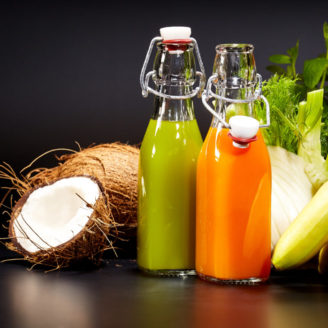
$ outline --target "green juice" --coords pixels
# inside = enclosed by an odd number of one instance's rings
[[[155,120],[151,119],[144,137],[140,151],[139,174],[138,207],[138,264],[140,268],[147,270],[186,270],[194,268],[195,246],[195,187],[197,158],[202,145],[202,140],[196,120],[182,121],[175,121]]]

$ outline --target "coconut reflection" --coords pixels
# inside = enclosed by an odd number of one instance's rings
[[[9,280],[7,288],[9,307],[13,312],[11,316],[12,326],[18,327],[22,326],[31,327],[77,327],[81,328],[88,327],[93,327],[92,320],[92,300],[86,290],[71,280],[57,279],[59,275],[53,274],[46,274],[38,272],[24,272],[13,272]]]

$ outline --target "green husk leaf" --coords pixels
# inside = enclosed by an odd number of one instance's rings
[[[308,60],[304,62],[304,69],[303,73],[304,81],[305,84],[309,89],[313,89],[319,82],[326,69],[328,66],[328,60],[325,58],[313,58],[315,59]]]
[[[267,70],[274,74],[277,74],[282,75],[286,74],[286,72],[282,67],[275,65],[270,65],[266,67]]]
[[[328,48],[328,23],[326,22],[324,22],[323,29],[323,33],[326,45],[327,50]]]
[[[296,62],[298,57],[299,51],[299,42],[298,40],[295,46],[287,50],[287,53],[290,55],[291,59],[291,65],[287,67],[289,68],[289,69],[288,75],[294,77],[292,78],[296,78],[297,77],[296,70]]]
[[[287,55],[276,54],[278,55],[273,55],[269,57],[269,59],[272,63],[279,64],[290,64],[291,62],[291,57]]]
[[[293,47],[287,50],[287,52],[291,58],[292,62],[296,62],[297,58],[298,58],[299,48],[299,42],[298,40],[295,46],[296,47]]]
[[[286,71],[287,72],[287,76],[292,77],[294,77],[293,68],[292,66],[287,66]]]

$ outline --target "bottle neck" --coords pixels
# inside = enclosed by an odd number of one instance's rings
[[[161,97],[156,96],[154,103],[155,110],[152,119],[159,119],[169,121],[187,121],[195,119],[194,111],[194,107],[192,98],[184,99],[169,99]],[[162,85],[158,86],[157,90],[163,93],[178,96],[191,94],[192,90],[192,86],[166,86]]]
[[[195,60],[193,52],[193,44],[188,42],[186,43],[182,43],[178,40],[176,44],[173,39],[172,43],[158,43],[157,46],[158,49],[155,57],[154,66],[154,73],[152,77],[157,91],[163,94],[174,96],[186,96],[192,94],[194,85],[196,78],[196,71]],[[170,121],[185,121],[194,119],[194,108],[192,98],[184,99],[170,99],[158,96],[155,96],[155,111],[153,115],[153,119],[160,119]]]
[[[216,88],[216,93],[222,97],[237,100],[249,100],[254,99],[254,94],[257,81],[256,80],[256,68],[253,50],[255,48],[249,44],[221,44],[216,47],[216,56],[214,62],[214,71],[217,75]],[[228,123],[231,117],[237,115],[248,116],[252,116],[254,104],[254,102],[240,103],[230,102],[222,100],[216,100],[215,107],[218,114]],[[211,125],[216,127],[220,125],[219,120],[214,118]]]
[[[249,116],[253,116],[254,102],[240,103],[235,103],[222,100],[215,100],[215,106],[216,110],[220,117],[228,123],[231,117],[236,115]],[[246,100],[254,98],[255,85],[245,88],[237,88],[221,87],[217,88],[217,94],[223,97],[231,99]],[[211,124],[212,127],[217,127],[221,124],[219,120],[214,117]]]

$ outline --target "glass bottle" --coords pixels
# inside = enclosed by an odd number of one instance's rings
[[[199,276],[204,279],[224,283],[248,284],[257,283],[267,280],[270,273],[271,259],[271,247],[270,243],[271,233],[270,219],[271,199],[271,168],[268,152],[259,128],[259,123],[256,119],[252,118],[255,100],[261,98],[265,101],[267,113],[267,123],[269,123],[269,107],[265,98],[260,95],[261,89],[261,76],[257,74],[252,45],[246,44],[224,44],[216,47],[216,55],[214,63],[214,73],[209,79],[207,88],[202,97],[204,105],[214,116],[212,123],[205,140],[198,160],[197,177],[196,259],[196,270]],[[213,109],[207,102],[210,98],[215,98]]]
[[[152,46],[148,52],[141,76],[141,82],[144,96],[149,91],[155,94],[155,111],[149,123],[141,145],[139,165],[138,196],[138,235],[137,260],[139,268],[147,272],[160,275],[179,275],[186,274],[194,270],[195,244],[195,223],[196,171],[197,159],[202,143],[202,139],[194,113],[192,97],[199,93],[200,88],[192,89],[196,79],[196,75],[200,75],[201,85],[204,81],[203,74],[196,72],[194,49],[197,44],[195,40],[190,38],[190,29],[181,27],[161,28],[162,38],[154,38],[152,43],[157,42],[157,52],[155,58],[153,71],[143,77]],[[148,80],[151,75],[157,90],[151,89],[148,85]]]

